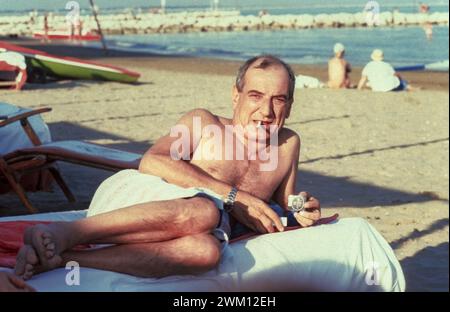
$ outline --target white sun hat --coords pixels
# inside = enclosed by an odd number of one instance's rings
[[[345,48],[343,44],[341,43],[337,43],[334,45],[334,49],[333,49],[335,54],[345,51]]]

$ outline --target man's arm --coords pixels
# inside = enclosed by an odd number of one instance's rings
[[[187,130],[189,135],[186,139],[189,139],[186,145],[189,148],[176,155],[171,155],[171,147],[180,138],[167,135],[159,139],[144,155],[140,163],[139,168],[140,172],[154,175],[162,178],[171,183],[184,187],[206,187],[225,197],[233,187],[225,183],[214,178],[204,171],[183,159],[190,159],[195,151],[201,138],[201,130],[194,138],[194,116],[200,119],[202,125],[206,125],[214,123],[216,117],[206,110],[200,109],[196,109],[184,115],[177,123],[176,127],[182,127]],[[174,158],[179,156],[181,159]]]
[[[321,215],[320,204],[319,200],[305,192],[297,193],[296,189],[296,185],[301,142],[299,136],[295,133],[287,139],[286,151],[284,151],[285,155],[291,155],[291,165],[285,177],[274,194],[272,199],[280,205],[283,209],[288,210],[288,196],[290,195],[301,194],[306,197],[307,201],[304,207],[309,210],[294,214],[294,216],[300,225],[307,227],[312,225],[320,219]]]
[[[296,133],[292,133],[286,141],[286,148],[284,148],[283,154],[290,159],[291,164],[287,173],[284,177],[282,181],[272,197],[273,200],[286,210],[288,209],[288,196],[291,195],[296,194],[296,182],[300,150],[301,143],[300,138]]]

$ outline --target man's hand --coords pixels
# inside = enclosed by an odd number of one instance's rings
[[[306,209],[298,213],[295,213],[294,216],[299,224],[304,227],[307,227],[312,225],[316,223],[321,217],[321,213],[320,204],[319,200],[313,197],[309,194],[306,192],[300,192],[300,195],[303,195],[306,199],[307,200],[304,206],[305,208]]]
[[[244,191],[238,191],[232,214],[238,221],[255,231],[261,233],[271,233],[275,232],[274,226],[281,232],[284,228],[278,215],[262,200]]]
[[[0,272],[0,292],[35,292],[35,289],[30,286],[27,284],[20,278],[10,273],[6,272]]]

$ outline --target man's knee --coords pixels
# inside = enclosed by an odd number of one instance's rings
[[[218,209],[213,201],[207,198],[201,197],[195,197],[186,199],[181,203],[179,215],[180,221],[188,232],[192,234],[208,232],[215,228],[218,224],[220,218],[220,214]]]
[[[209,234],[199,234],[188,237],[191,242],[190,244],[193,249],[193,254],[191,254],[189,261],[192,269],[199,273],[202,273],[210,270],[216,267],[220,261],[221,253],[221,247],[219,242],[216,238]]]

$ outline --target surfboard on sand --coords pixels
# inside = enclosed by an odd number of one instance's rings
[[[104,80],[128,83],[136,82],[140,76],[140,74],[126,69],[114,66],[101,64],[75,58],[69,57],[64,57],[52,55],[42,51],[26,48],[0,41],[0,52],[5,51],[11,51],[18,52],[24,55],[28,66],[32,67],[34,70],[42,72],[49,76],[53,76],[57,78],[81,79],[88,80]]]

